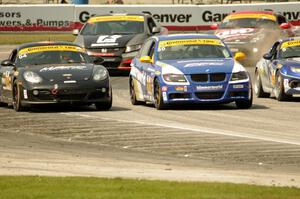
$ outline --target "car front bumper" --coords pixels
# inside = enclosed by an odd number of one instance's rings
[[[69,103],[80,103],[89,104],[99,102],[109,102],[111,99],[111,95],[112,95],[110,86],[109,79],[97,83],[85,82],[78,84],[58,84],[52,83],[54,84],[41,85],[25,84],[21,84],[21,91],[20,96],[22,100],[22,105],[41,104],[46,104]]]
[[[170,103],[168,104],[177,103],[228,103],[236,101],[248,100],[252,97],[251,94],[251,83],[248,81],[240,81],[235,83],[229,82],[221,84],[217,83],[206,85],[204,86],[200,84],[182,85],[162,85],[162,92],[164,103]]]

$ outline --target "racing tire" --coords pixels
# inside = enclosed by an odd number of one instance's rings
[[[131,104],[134,105],[140,105],[145,104],[141,101],[138,101],[136,96],[134,82],[132,78],[130,78],[129,86],[130,96]]]
[[[8,106],[8,104],[0,101],[0,107],[4,107]]]
[[[108,110],[111,109],[112,105],[112,101],[109,102],[99,103],[98,102],[96,103],[95,104],[97,110],[102,111]]]
[[[254,90],[255,93],[258,98],[266,98],[270,97],[270,94],[265,92],[264,91],[262,85],[261,77],[260,76],[258,72],[256,70],[255,75]]]
[[[96,102],[95,105],[97,110],[101,111],[105,111],[111,109],[112,105],[113,97],[112,98],[112,93],[111,91],[111,96],[109,101],[105,102]]]
[[[25,109],[22,105],[21,93],[20,86],[18,85],[16,80],[15,79],[13,86],[13,108],[16,112],[20,112],[25,110]]]
[[[279,101],[285,101],[291,98],[293,96],[287,95],[284,91],[284,84],[282,76],[279,71],[276,72],[275,83],[275,87],[274,92],[275,98]]]
[[[250,94],[250,99],[246,100],[243,100],[235,101],[236,107],[239,109],[248,109],[252,107],[253,101],[253,95],[252,88]]]
[[[154,105],[157,110],[162,110],[167,108],[167,105],[163,102],[163,98],[162,93],[158,80],[156,78],[154,86]]]

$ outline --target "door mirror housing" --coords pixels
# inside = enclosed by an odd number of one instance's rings
[[[236,52],[234,56],[234,59],[238,61],[240,61],[244,59],[245,59],[246,55],[242,52]]]
[[[268,53],[267,53],[263,55],[263,58],[267,60],[271,60],[272,58],[272,54]]]
[[[12,61],[7,59],[8,60],[4,60],[1,62],[1,66],[15,66],[15,65]]]
[[[289,29],[291,27],[289,23],[282,23],[281,25],[280,23],[280,28],[283,29]]]
[[[80,29],[74,29],[72,32],[73,35],[76,36],[78,35],[80,31],[78,30]]]
[[[161,29],[162,28],[157,27],[153,27],[152,30],[152,32],[153,34],[160,33]]]
[[[140,62],[147,63],[152,63],[152,60],[150,56],[143,56],[140,58]]]
[[[210,25],[210,27],[213,31],[214,30],[218,29],[218,25],[219,26],[216,22],[215,24]]]

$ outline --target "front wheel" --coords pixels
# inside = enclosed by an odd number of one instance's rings
[[[130,98],[132,105],[140,105],[144,103],[142,102],[137,100],[137,98],[135,90],[134,80],[131,78],[130,79],[129,85],[130,93]]]
[[[279,71],[277,71],[275,81],[275,88],[274,93],[275,97],[278,101],[282,101],[289,100],[287,99],[291,98],[291,96],[286,94],[284,91],[284,84],[282,76]]]
[[[15,111],[19,112],[24,110],[24,107],[22,105],[21,92],[20,87],[17,82],[18,81],[14,81],[13,88],[13,107]]]
[[[253,93],[251,88],[250,95],[250,99],[244,100],[240,100],[235,102],[236,105],[238,109],[248,109],[252,107],[253,101]]]
[[[113,98],[112,93],[110,90],[110,97],[109,101],[105,102],[96,102],[95,105],[97,110],[102,111],[108,110],[111,109],[112,105]]]
[[[254,90],[255,93],[258,98],[261,98],[270,97],[270,94],[265,92],[264,91],[262,86],[262,82],[258,71],[256,71],[255,74]]]
[[[155,80],[154,89],[154,104],[157,110],[162,110],[167,108],[167,105],[163,102],[163,98],[161,88],[159,83],[157,79]]]

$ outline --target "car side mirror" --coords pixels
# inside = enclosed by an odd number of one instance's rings
[[[150,56],[143,56],[140,58],[140,62],[147,63],[152,63],[152,60]]]
[[[79,34],[79,29],[74,29],[72,32],[73,35],[76,36]]]
[[[291,27],[289,23],[282,23],[281,25],[280,23],[280,28],[283,29],[289,29]]]
[[[238,61],[240,61],[244,59],[245,59],[246,55],[242,52],[236,52],[234,56],[234,59]]]
[[[268,53],[267,53],[263,55],[263,58],[267,60],[271,60],[272,58],[272,54]]]
[[[93,63],[96,65],[101,65],[104,61],[105,60],[101,57],[97,57],[93,59]]]
[[[4,60],[1,62],[1,66],[15,66],[15,64],[10,60]]]
[[[160,33],[161,29],[162,28],[157,27],[153,27],[152,30],[152,32],[153,34]]]
[[[210,29],[214,30],[218,29],[218,25],[219,26],[216,22],[215,24],[210,25]]]

